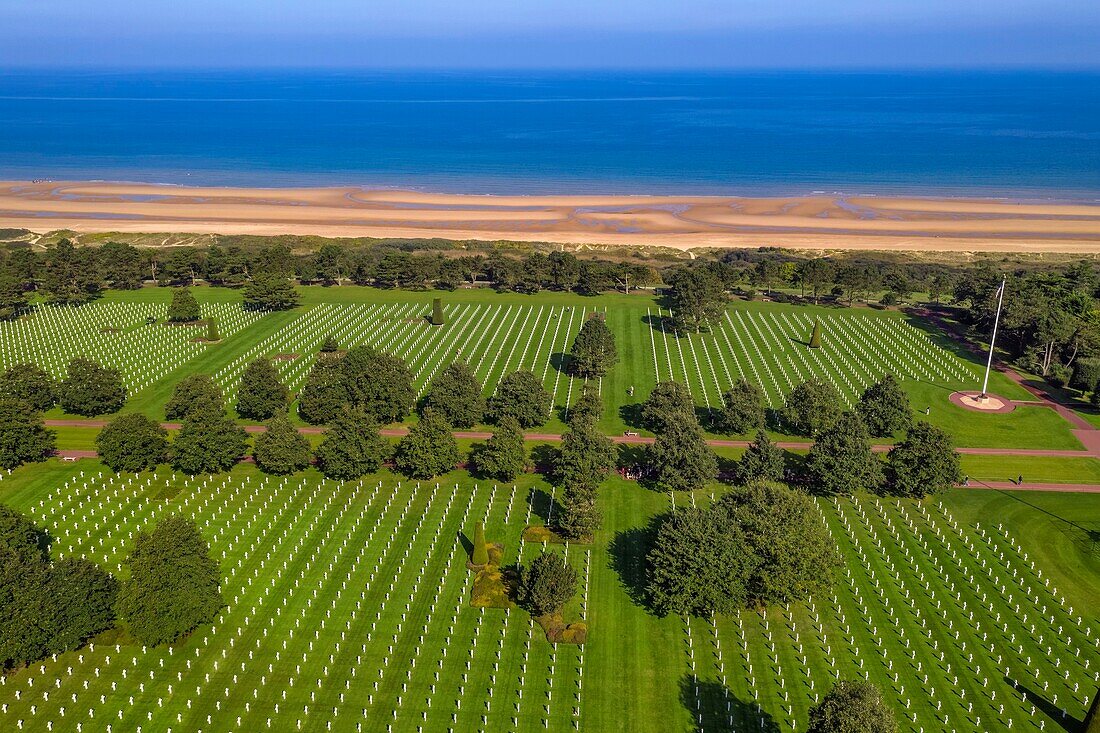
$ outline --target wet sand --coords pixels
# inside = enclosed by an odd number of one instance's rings
[[[598,245],[653,245],[679,248],[776,246],[803,249],[922,250],[951,251],[1100,253],[1100,205],[1039,203],[986,200],[816,196],[779,198],[635,196],[478,196],[351,188],[254,189],[185,187],[142,184],[84,182],[0,182],[0,227],[28,229],[37,232],[67,229],[83,233],[100,232],[352,236],[532,241]]]

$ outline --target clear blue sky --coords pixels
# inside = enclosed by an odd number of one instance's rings
[[[0,0],[0,66],[204,66],[227,67],[315,66],[410,67],[615,67],[620,68],[789,67],[1100,66],[1100,0],[541,0],[151,0]]]

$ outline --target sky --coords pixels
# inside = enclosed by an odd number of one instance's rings
[[[0,0],[0,66],[135,67],[605,68],[719,68],[1100,67],[1100,0],[631,0],[144,0]]]

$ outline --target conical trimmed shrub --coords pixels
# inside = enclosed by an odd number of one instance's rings
[[[488,555],[488,551],[483,522],[478,521],[475,525],[472,556],[471,560],[474,565],[481,566],[487,565],[489,561]]]
[[[821,348],[821,330],[819,321],[815,320],[809,341],[809,347],[816,349]]]

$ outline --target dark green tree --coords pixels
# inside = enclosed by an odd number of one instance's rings
[[[217,324],[217,318],[211,317],[206,320],[207,326],[207,330],[205,338],[206,341],[211,343],[220,341],[222,338],[220,331]]]
[[[617,452],[611,440],[596,428],[595,423],[584,421],[571,422],[563,437],[557,460],[556,472],[560,482],[566,486],[582,486],[594,488],[599,485],[616,466]]]
[[[116,412],[123,406],[126,398],[126,390],[120,373],[117,369],[105,367],[94,361],[83,358],[74,358],[68,363],[67,376],[61,382],[58,390],[60,406],[69,413],[85,416],[96,416]]]
[[[833,570],[840,565],[841,560],[834,541],[821,521],[821,515],[812,498],[803,492],[772,484],[756,484],[730,491],[716,502],[715,511],[730,513],[735,523],[741,530],[754,558],[746,582],[748,598],[755,604],[770,604],[795,602],[827,592],[831,586]]]
[[[403,420],[410,412],[415,402],[416,392],[412,384],[412,376],[404,361],[366,346],[359,346],[349,350],[341,361],[341,366],[350,404],[360,408],[377,423],[383,425]]]
[[[253,456],[257,467],[265,473],[281,475],[291,473],[308,468],[311,460],[311,447],[308,440],[292,425],[285,414],[279,413],[266,422],[266,430],[254,439]]]
[[[594,533],[602,524],[603,516],[598,504],[598,491],[596,486],[585,484],[565,484],[562,491],[556,518],[559,533],[568,539],[575,541],[590,541]]]
[[[0,271],[0,320],[9,320],[19,315],[27,306],[27,295],[23,284],[16,275],[5,268]]]
[[[838,681],[831,691],[824,696],[820,702],[810,708],[807,733],[897,733],[897,724],[892,708],[884,701],[878,688],[872,682],[858,681]]]
[[[815,319],[809,338],[809,343],[808,341],[809,348],[816,349],[820,349],[822,346],[822,333],[819,321]]]
[[[395,454],[395,465],[398,471],[412,478],[425,479],[446,473],[454,469],[459,460],[459,452],[450,424],[440,416],[429,410],[422,415],[421,420],[410,428],[409,432],[398,444]]]
[[[684,614],[707,616],[717,613],[733,613],[747,601],[746,581],[756,561],[742,531],[727,511],[685,507],[666,517],[660,524],[648,555],[648,593],[655,610],[662,614]]]
[[[174,469],[192,475],[200,473],[213,473],[230,470],[247,451],[247,433],[234,421],[223,412],[206,409],[189,413],[183,423],[181,429],[169,448],[169,461]]]
[[[391,452],[391,445],[380,435],[377,425],[362,410],[347,408],[338,413],[316,452],[318,467],[326,477],[337,480],[353,480],[379,470]]]
[[[765,421],[765,395],[757,384],[741,379],[734,383],[723,395],[723,407],[715,411],[714,428],[716,432],[729,435],[743,435],[764,427]]]
[[[743,484],[758,482],[774,482],[781,481],[784,476],[784,458],[783,451],[770,440],[766,432],[762,430],[758,430],[753,441],[746,449],[737,464],[737,480]]]
[[[0,468],[12,469],[24,463],[44,461],[55,450],[55,433],[44,426],[41,416],[23,401],[0,397]]]
[[[48,248],[45,254],[45,265],[43,269],[41,289],[43,294],[49,302],[68,305],[75,305],[88,302],[98,297],[101,293],[103,285],[94,250],[86,247],[77,249],[69,239],[62,239],[55,246]]]
[[[25,516],[5,505],[0,504],[0,618],[5,619],[0,625],[0,672],[37,660],[49,652],[50,627],[48,621],[53,600],[47,597],[46,590],[49,567],[49,535]]]
[[[339,351],[339,343],[335,336],[330,335],[325,338],[320,347],[320,352],[323,354],[331,354]]]
[[[271,359],[264,357],[258,357],[247,365],[242,375],[238,395],[236,410],[239,416],[246,419],[266,420],[276,414],[285,412],[289,403],[290,397],[287,387],[282,383]]]
[[[482,443],[475,444],[470,455],[472,467],[477,474],[502,481],[510,481],[523,472],[527,461],[527,455],[522,430],[514,418],[504,416],[490,438]]]
[[[716,456],[706,441],[702,430],[696,420],[671,421],[658,433],[654,442],[646,451],[645,462],[654,485],[663,491],[699,489],[717,477],[718,469]]]
[[[595,379],[603,378],[618,361],[614,336],[601,313],[593,313],[587,319],[575,338],[569,357],[569,371],[577,377]]]
[[[841,395],[832,384],[819,379],[810,379],[795,387],[788,395],[785,404],[779,413],[785,431],[800,435],[814,436],[834,425],[843,411]]]
[[[53,599],[49,633],[49,653],[58,653],[76,650],[98,633],[112,627],[115,619],[115,606],[119,591],[119,583],[111,574],[94,563],[83,558],[66,558],[56,561],[49,570],[46,588],[46,597]]]
[[[260,273],[254,276],[243,289],[243,302],[245,307],[252,310],[263,310],[276,311],[287,310],[297,307],[300,302],[299,296],[291,281],[285,275]]]
[[[0,374],[0,396],[22,400],[37,411],[44,412],[53,407],[57,398],[57,384],[51,375],[36,364],[21,363],[12,366]]]
[[[887,481],[886,488],[891,494],[916,498],[948,489],[962,480],[959,454],[955,449],[951,437],[942,429],[923,421],[917,421],[908,430],[904,439],[891,450],[887,457]]]
[[[721,320],[728,301],[721,280],[708,266],[676,268],[664,278],[668,286],[666,293],[672,314],[672,325],[676,331],[693,331],[707,328],[709,324]]]
[[[658,382],[639,410],[641,426],[656,433],[662,431],[668,424],[685,420],[696,421],[695,409],[689,390],[681,383],[673,381]]]
[[[570,424],[574,424],[582,422],[598,423],[603,414],[603,404],[599,394],[595,389],[585,389],[580,397],[568,410],[567,416]]]
[[[100,273],[112,289],[119,290],[136,290],[142,287],[146,271],[146,259],[141,250],[128,243],[108,242],[99,248],[96,254],[96,260]]]
[[[216,412],[223,412],[225,408],[224,398],[221,388],[211,376],[203,374],[192,374],[185,377],[176,384],[172,396],[165,406],[165,419],[170,420],[184,420],[192,412],[212,410]]]
[[[532,561],[530,565],[522,570],[519,591],[520,602],[535,616],[558,614],[575,595],[577,590],[577,571],[557,552],[543,552]]]
[[[313,365],[298,399],[298,414],[307,422],[315,425],[328,423],[334,420],[348,402],[348,394],[339,357],[330,354],[321,353]]]
[[[193,521],[180,515],[171,515],[159,521],[151,531],[142,531],[135,535],[133,546],[126,561],[130,574],[119,596],[118,610],[133,635],[144,644],[155,646],[174,643],[200,625],[213,621],[223,604],[220,588],[221,578],[218,563],[211,557],[209,547]]]
[[[908,397],[895,377],[887,373],[877,382],[869,386],[862,394],[856,409],[863,419],[870,434],[875,437],[890,437],[900,430],[908,428],[912,423],[912,414]]]
[[[544,387],[542,383],[531,371],[519,370],[504,377],[499,384],[496,392],[488,401],[488,413],[491,420],[496,423],[506,416],[514,418],[522,428],[527,429],[542,425],[548,420],[551,407],[552,396]]]
[[[423,401],[422,409],[431,409],[446,419],[454,428],[468,428],[482,421],[485,409],[485,402],[482,395],[482,387],[465,360],[456,360],[436,376],[429,386]]]
[[[201,316],[199,304],[188,287],[173,289],[172,299],[167,312],[167,320],[171,322],[193,322],[199,320]]]
[[[433,298],[433,308],[430,321],[432,325],[439,326],[444,325],[444,315],[442,305],[442,298]]]
[[[858,491],[875,490],[881,485],[883,477],[881,463],[871,450],[870,441],[866,427],[858,413],[849,411],[842,414],[834,426],[820,433],[810,450],[804,465],[806,477],[814,492],[825,495],[850,495]]]
[[[96,438],[97,451],[102,462],[116,472],[139,472],[153,469],[159,464],[165,461],[168,448],[168,433],[155,421],[141,413],[128,413],[117,417],[108,423],[99,433]]]

